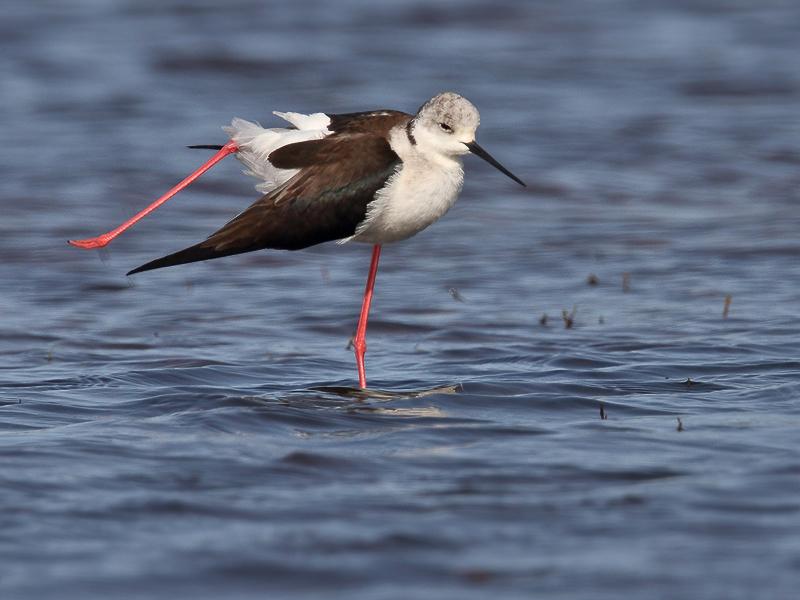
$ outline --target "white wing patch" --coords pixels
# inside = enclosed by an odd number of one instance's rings
[[[298,173],[298,169],[278,169],[269,162],[268,157],[274,151],[289,144],[322,138],[331,133],[327,128],[331,119],[323,113],[316,113],[309,115],[275,112],[274,114],[291,123],[296,128],[263,128],[258,124],[234,117],[231,125],[223,128],[227,135],[240,147],[235,157],[247,167],[244,173],[263,181],[255,187],[259,192],[266,193],[281,185]]]
[[[290,123],[299,130],[326,130],[330,124],[330,120],[329,116],[323,113],[316,113],[309,115],[298,113],[273,111],[273,114],[285,120]]]

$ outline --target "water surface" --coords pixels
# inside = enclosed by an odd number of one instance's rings
[[[512,2],[293,3],[89,1],[12,3],[0,21],[3,128],[0,241],[0,593],[3,598],[477,598],[793,598],[800,583],[800,403],[800,240],[799,6],[794,2],[694,1]],[[328,244],[300,252],[263,252],[125,278],[127,269],[202,239],[258,196],[231,160],[100,253],[72,249],[64,240],[100,233],[133,213],[197,165],[203,156],[183,146],[225,141],[219,129],[235,115],[274,124],[271,110],[344,112],[384,107],[410,111],[443,88],[462,92],[481,109],[480,143],[530,185],[521,189],[485,164],[469,156],[463,197],[447,217],[414,239],[384,248],[368,341],[367,370],[370,386],[390,393],[365,398],[339,393],[357,378],[348,341],[356,324],[370,248]]]

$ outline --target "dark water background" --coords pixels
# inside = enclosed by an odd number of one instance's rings
[[[800,581],[800,210],[800,5],[794,1],[344,2],[20,1],[5,3],[0,20],[0,96],[3,142],[0,184],[0,597],[6,599],[75,598],[688,598],[795,599]],[[385,107],[409,110],[444,88],[462,92],[482,110],[481,143],[530,185],[526,191],[471,157],[462,199],[446,218],[412,240],[385,248],[370,328],[367,370],[371,387],[400,392],[461,383],[460,393],[357,399],[311,388],[354,385],[354,360],[346,345],[355,325],[370,247],[327,245],[296,253],[265,252],[125,278],[127,269],[201,239],[258,196],[232,159],[99,254],[67,247],[64,240],[100,233],[134,212],[197,165],[203,156],[182,146],[225,141],[218,127],[235,115],[272,124],[271,109],[339,112]],[[566,329],[561,314],[575,307],[574,327]]]

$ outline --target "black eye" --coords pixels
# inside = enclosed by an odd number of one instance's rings
[[[438,124],[441,129],[447,133],[452,133],[453,131],[451,127],[447,124],[443,122],[438,123]]]

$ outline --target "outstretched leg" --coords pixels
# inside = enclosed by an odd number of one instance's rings
[[[381,249],[381,245],[375,245],[373,249],[369,273],[365,289],[359,321],[353,343],[356,358],[360,388],[366,388],[366,380],[364,358],[366,350],[366,333],[368,316],[370,308],[378,265]]]
[[[208,146],[219,151],[192,173],[147,207],[114,229],[97,237],[80,240],[69,240],[69,244],[80,248],[89,249],[104,247],[119,235],[140,220],[155,210],[179,192],[190,185],[203,174],[228,155],[238,152],[239,148],[235,142],[230,141],[223,146]],[[207,146],[194,146],[199,148]]]

